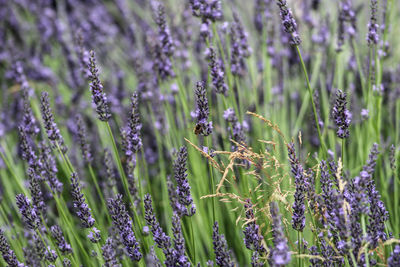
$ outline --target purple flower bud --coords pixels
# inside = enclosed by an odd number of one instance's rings
[[[231,252],[228,248],[227,242],[224,235],[223,234],[219,235],[219,227],[218,222],[215,222],[213,228],[213,246],[217,265],[220,266],[232,267],[235,266],[231,258]]]
[[[297,24],[290,9],[287,7],[287,3],[286,0],[277,0],[277,5],[279,6],[280,10],[280,16],[282,21],[283,29],[288,33],[291,35],[291,40],[292,44],[296,45],[300,45],[301,44],[301,40],[298,34],[297,29]]]
[[[336,93],[336,100],[334,106],[332,110],[332,117],[336,126],[337,126],[337,136],[342,139],[350,137],[349,136],[349,128],[352,116],[350,112],[347,108],[346,94],[342,90],[338,89]]]
[[[67,148],[64,144],[64,140],[60,133],[60,131],[57,125],[54,120],[54,117],[52,111],[50,107],[49,98],[49,94],[46,92],[42,92],[41,97],[41,105],[42,117],[44,124],[45,130],[46,128],[48,138],[51,142],[54,147],[55,147],[59,146],[62,152],[65,153],[67,152]]]
[[[176,213],[174,213],[172,217],[172,231],[174,239],[174,243],[175,253],[174,255],[177,266],[182,266],[189,267],[191,266],[188,258],[186,257],[185,252],[185,240],[182,233],[180,216]]]
[[[393,251],[388,259],[388,265],[389,267],[393,267],[400,266],[400,245],[396,245]]]
[[[174,163],[174,177],[177,183],[176,193],[178,200],[176,207],[180,216],[193,216],[196,210],[193,201],[190,190],[191,189],[189,183],[187,179],[187,148],[183,145],[178,152],[178,156]]]
[[[66,242],[64,238],[64,236],[62,230],[58,225],[55,225],[50,228],[51,234],[55,241],[55,242],[59,249],[63,254],[67,254],[72,253],[72,249],[71,245]]]
[[[212,125],[212,121],[208,122],[210,112],[209,109],[207,95],[204,82],[200,81],[196,84],[195,96],[196,94],[196,109],[195,114],[197,121],[197,123],[195,127],[195,134],[200,134],[204,136],[207,136],[211,134],[213,129]]]
[[[147,224],[151,229],[153,236],[154,241],[160,249],[162,249],[164,254],[166,258],[164,264],[169,267],[175,266],[175,250],[171,246],[171,240],[169,236],[165,234],[156,218],[153,211],[152,200],[150,194],[145,194],[144,199],[145,219]]]
[[[114,225],[118,230],[123,243],[130,258],[135,261],[139,261],[142,257],[139,244],[136,239],[134,232],[132,229],[132,221],[130,217],[122,200],[122,195],[118,194],[114,199],[110,198],[107,202],[108,208]]]
[[[122,265],[118,263],[118,261],[117,256],[115,251],[113,239],[111,237],[107,239],[105,244],[106,245],[102,246],[102,253],[105,263],[105,267],[119,267]]]
[[[81,221],[82,226],[85,228],[90,228],[94,226],[95,220],[92,216],[91,214],[91,210],[86,202],[84,195],[81,190],[81,188],[77,174],[77,173],[73,172],[71,175],[71,193],[73,201],[74,207],[76,210],[76,214]]]
[[[281,218],[279,214],[278,205],[274,202],[270,202],[270,209],[272,220],[272,224],[273,238],[274,248],[271,248],[270,257],[269,261],[271,266],[283,266],[289,264],[291,257],[290,251],[287,244],[287,240],[284,234],[281,224]]]
[[[0,229],[0,251],[2,254],[4,261],[11,267],[25,267],[25,264],[19,262],[13,250],[11,249],[9,244],[5,236],[4,231]]]
[[[22,219],[29,229],[36,230],[38,227],[40,223],[40,219],[37,213],[36,207],[32,206],[32,205],[29,199],[23,194],[20,194],[16,195],[16,203],[22,216]]]
[[[305,224],[305,207],[304,203],[305,193],[305,179],[303,167],[296,156],[295,148],[293,143],[289,143],[287,146],[288,150],[288,154],[289,160],[291,167],[291,171],[295,179],[295,184],[296,188],[294,196],[292,223],[293,228],[298,231],[303,231]]]
[[[98,243],[101,239],[100,229],[99,231],[96,227],[92,227],[88,235],[87,236],[92,243]]]
[[[244,205],[246,213],[246,219],[247,223],[245,228],[243,232],[245,236],[244,241],[246,248],[253,251],[260,253],[258,254],[263,254],[266,252],[266,248],[264,246],[263,241],[263,237],[260,233],[259,226],[256,222],[256,218],[254,214],[253,205],[250,199],[247,199],[245,205]]]
[[[210,49],[210,61],[209,63],[212,80],[212,84],[213,88],[216,92],[224,95],[227,96],[228,87],[227,86],[224,80],[225,76],[224,72],[217,59],[217,56],[214,48],[210,46],[209,51]]]
[[[377,45],[379,41],[379,36],[378,32],[379,30],[379,26],[377,23],[377,17],[378,1],[376,0],[371,0],[370,4],[371,12],[370,20],[368,24],[368,28],[367,41],[369,46]]]
[[[83,119],[81,115],[77,115],[76,118],[77,127],[78,131],[77,133],[80,146],[81,150],[82,156],[86,164],[91,164],[93,157],[91,153],[91,151],[89,143],[87,142],[87,138],[86,127],[84,123]]]
[[[103,121],[108,121],[111,116],[110,112],[109,105],[106,94],[104,93],[103,86],[100,80],[99,75],[99,71],[97,65],[94,51],[90,51],[90,55],[88,67],[90,74],[89,78],[91,82],[90,85],[90,89],[92,93],[92,100],[96,107],[96,111],[100,120]]]

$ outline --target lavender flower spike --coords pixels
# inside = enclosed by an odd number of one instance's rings
[[[291,40],[292,44],[296,45],[300,45],[301,44],[301,40],[298,34],[297,29],[297,24],[290,9],[288,8],[286,0],[277,0],[277,5],[279,6],[280,10],[280,15],[285,32],[289,33],[291,36]]]
[[[349,128],[352,116],[350,112],[347,108],[346,94],[342,90],[338,89],[336,93],[336,101],[333,108],[332,113],[332,117],[337,127],[337,136],[342,139],[350,137],[349,136]]]
[[[87,136],[86,129],[82,116],[78,114],[76,117],[76,121],[77,125],[78,133],[77,132],[79,142],[81,149],[82,156],[86,164],[91,164],[93,157],[90,150],[90,146],[88,142],[87,141]]]
[[[176,193],[178,197],[178,203],[175,204],[181,216],[183,215],[190,216],[194,215],[196,211],[195,205],[194,205],[190,190],[191,189],[189,183],[187,179],[187,166],[186,168],[187,160],[187,148],[183,145],[178,152],[178,156],[174,163],[174,177],[177,183]],[[191,206],[189,210],[190,204]]]
[[[244,205],[246,212],[246,218],[247,222],[246,227],[243,232],[245,236],[244,240],[246,248],[255,252],[262,254],[266,252],[266,248],[264,246],[262,242],[263,241],[263,237],[259,232],[259,226],[256,222],[256,219],[254,213],[253,206],[250,199],[247,199],[245,205]]]
[[[37,213],[36,207],[32,206],[31,201],[23,194],[18,194],[16,197],[16,203],[19,209],[22,216],[23,221],[24,221],[29,229],[36,230],[40,224],[40,220]]]
[[[368,28],[367,41],[369,46],[377,45],[379,41],[379,36],[378,32],[379,30],[379,26],[377,23],[377,17],[378,1],[376,0],[371,0],[370,6],[371,10],[371,14],[369,23],[368,24]]]
[[[102,248],[102,254],[105,261],[105,267],[119,267],[122,265],[120,264],[119,264],[117,259],[115,250],[112,238],[108,238],[106,241],[105,245]]]
[[[274,238],[273,242],[275,247],[271,249],[270,255],[270,259],[269,261],[271,266],[282,266],[286,265],[290,262],[291,256],[287,243],[287,239],[284,235],[283,230],[281,224],[281,220],[277,203],[271,201],[270,205],[270,209],[272,220],[273,238]]]
[[[9,244],[5,236],[4,231],[0,229],[0,251],[2,254],[4,261],[11,267],[25,267],[25,265],[24,264],[19,262],[13,250],[11,249]]]
[[[55,242],[59,249],[63,254],[67,254],[72,253],[72,250],[71,245],[66,242],[61,228],[57,225],[53,225],[50,229],[52,237],[54,238]]]
[[[174,213],[172,217],[172,230],[174,238],[175,257],[175,261],[178,267],[179,266],[191,267],[189,260],[185,254],[185,240],[182,233],[180,216],[176,213]]]
[[[160,249],[162,249],[166,259],[163,263],[168,267],[175,266],[175,258],[174,256],[176,252],[171,246],[171,240],[169,236],[165,234],[165,233],[160,226],[154,214],[152,204],[152,200],[150,194],[146,194],[144,198],[145,219],[147,224],[151,229],[153,236],[154,241]]]
[[[91,214],[91,210],[86,202],[85,198],[82,192],[81,191],[81,186],[80,186],[77,174],[74,171],[71,175],[71,191],[74,207],[76,209],[76,213],[79,218],[81,221],[82,226],[85,228],[90,228],[94,226],[95,220],[92,216]]]
[[[141,149],[142,145],[142,141],[140,135],[140,131],[142,126],[140,122],[139,109],[138,97],[138,93],[134,92],[131,98],[131,108],[129,120],[128,125],[129,126],[127,142],[126,155],[130,157],[133,157],[135,153],[136,153]]]
[[[118,230],[123,243],[128,253],[130,258],[135,261],[139,261],[142,257],[139,244],[136,239],[135,235],[132,229],[132,221],[130,217],[122,200],[122,195],[118,194],[113,200],[113,198],[109,199],[107,203],[110,214],[114,225]]]
[[[305,206],[304,202],[305,194],[305,180],[304,171],[302,166],[296,156],[295,148],[293,143],[289,143],[287,146],[288,150],[288,154],[289,160],[291,167],[291,171],[295,179],[295,184],[296,188],[294,196],[292,223],[293,228],[298,231],[303,231],[305,224]]]
[[[109,104],[105,92],[104,94],[103,86],[99,78],[98,70],[95,57],[94,51],[90,51],[90,55],[88,67],[90,74],[89,78],[91,82],[90,85],[90,89],[92,93],[92,98],[93,102],[96,106],[96,111],[98,114],[98,118],[102,121],[108,121],[111,116],[110,111]]]
[[[393,251],[388,259],[388,267],[393,267],[400,266],[400,245],[396,245]]]
[[[212,80],[212,84],[213,88],[216,92],[224,95],[227,96],[228,87],[227,86],[224,80],[225,78],[225,74],[218,61],[215,49],[212,47],[209,48],[210,54],[210,61],[209,63]]]
[[[49,98],[49,94],[46,92],[42,92],[41,97],[41,105],[42,117],[44,124],[45,130],[46,128],[48,138],[51,142],[54,147],[58,145],[63,153],[67,153],[67,149],[64,144],[64,140],[60,133],[60,131],[57,125],[54,120],[54,117],[52,111],[50,107]]]
[[[218,266],[229,267],[233,267],[234,265],[233,261],[232,261],[226,240],[223,234],[219,235],[219,227],[218,222],[215,222],[213,228],[213,246],[216,259],[216,263]]]
[[[206,92],[205,85],[203,81],[199,81],[196,85],[195,96],[196,94],[196,109],[195,113],[197,118],[197,123],[195,129],[195,133],[200,135],[207,136],[211,134],[212,132],[212,122],[208,122],[209,114],[210,114]]]

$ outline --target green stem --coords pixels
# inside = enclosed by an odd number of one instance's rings
[[[326,149],[324,141],[322,138],[318,120],[318,115],[316,109],[315,103],[313,97],[313,91],[311,87],[307,71],[305,64],[302,57],[300,49],[298,45],[296,45],[296,48],[301,64],[305,78],[306,79],[307,87],[312,105],[316,127],[318,132],[319,139],[322,147],[323,155],[325,156],[327,152]]]

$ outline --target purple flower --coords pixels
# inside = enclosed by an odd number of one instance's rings
[[[216,260],[216,264],[219,266],[229,267],[233,267],[234,265],[230,255],[231,253],[229,249],[228,248],[227,242],[224,235],[223,234],[219,235],[219,227],[218,222],[215,222],[213,228],[213,246]]]
[[[240,20],[239,16],[235,11],[233,14],[234,21],[234,25],[236,29],[238,35],[240,46],[241,54],[246,58],[250,57],[252,51],[248,43],[247,36],[248,38],[248,35],[244,28],[242,23]]]
[[[282,22],[283,28],[285,32],[290,34],[291,36],[291,40],[292,44],[296,45],[300,45],[301,44],[301,40],[298,34],[297,29],[297,24],[290,9],[287,7],[287,3],[286,0],[277,0],[277,5],[279,6],[280,10],[280,15]]]
[[[258,252],[259,254],[263,254],[267,251],[263,244],[263,237],[260,233],[259,226],[256,222],[256,219],[254,215],[253,206],[250,199],[247,199],[245,205],[244,205],[246,213],[246,221],[248,222],[243,232],[245,236],[244,241],[246,248],[253,251]]]
[[[32,203],[33,205],[36,209],[39,216],[43,213],[46,207],[45,203],[44,202],[43,195],[40,186],[38,176],[32,168],[28,168],[27,172],[29,179],[29,190],[31,194],[32,198]]]
[[[212,121],[208,122],[210,112],[209,109],[205,86],[204,82],[200,81],[196,84],[195,96],[196,94],[196,109],[195,114],[197,121],[197,123],[195,127],[195,134],[199,134],[205,136],[207,136],[211,134],[213,129],[212,125]]]
[[[9,244],[5,236],[4,231],[0,229],[0,251],[2,254],[4,261],[11,267],[25,267],[25,265],[24,264],[19,262],[13,250],[11,249]]]
[[[50,107],[49,98],[49,94],[46,92],[42,92],[41,97],[41,105],[42,117],[44,124],[44,126],[47,132],[48,139],[50,140],[54,147],[59,147],[63,153],[67,153],[67,148],[64,144],[64,140],[60,133],[60,131],[57,125],[54,120],[54,117],[52,111]]]
[[[162,265],[155,252],[154,247],[155,246],[151,246],[150,249],[150,253],[148,255],[148,259],[147,257],[146,263],[148,266],[161,267],[162,267]]]
[[[174,239],[173,238],[174,243],[175,253],[174,255],[177,266],[184,266],[188,267],[191,266],[189,261],[185,254],[185,240],[182,233],[180,216],[175,211],[172,217],[172,231]]]
[[[96,107],[96,111],[98,114],[98,118],[102,121],[108,121],[111,116],[110,112],[109,105],[106,94],[104,93],[103,86],[100,80],[99,75],[99,71],[97,65],[94,51],[90,51],[90,56],[89,61],[88,68],[90,72],[89,80],[91,81],[90,85],[90,89],[92,93],[92,100]]]
[[[372,0],[370,1],[370,5],[371,11],[370,20],[368,24],[368,28],[367,41],[369,46],[377,45],[379,41],[379,36],[378,32],[379,30],[379,26],[377,23],[377,17],[378,1],[376,0]]]
[[[271,248],[269,261],[271,266],[283,266],[289,264],[291,257],[290,251],[287,244],[287,240],[284,234],[283,229],[281,225],[281,218],[279,212],[278,205],[274,202],[270,202],[270,209],[272,220],[272,228],[274,248]]]
[[[114,225],[118,230],[123,243],[130,258],[135,261],[139,261],[142,257],[139,244],[136,239],[134,232],[132,229],[132,221],[130,217],[122,200],[122,195],[118,194],[115,198],[110,198],[107,202],[108,208]]]
[[[22,84],[21,87],[23,88],[21,88],[23,95],[23,118],[22,125],[24,128],[25,132],[26,132],[30,135],[35,135],[39,133],[40,129],[38,125],[37,121],[34,115],[33,114],[29,100],[29,88],[26,80],[26,84]]]
[[[67,254],[72,253],[72,250],[71,245],[66,242],[61,228],[57,225],[53,225],[50,229],[52,237],[53,237],[58,248],[63,254]]]
[[[296,156],[295,148],[293,143],[289,143],[287,146],[288,150],[288,154],[289,160],[291,167],[291,171],[295,179],[295,184],[296,188],[294,196],[293,212],[292,221],[292,225],[295,230],[299,231],[303,231],[305,224],[305,207],[304,203],[305,193],[305,179],[303,167]]]
[[[231,68],[232,75],[241,77],[245,75],[246,73],[246,66],[244,60],[244,56],[241,45],[240,41],[238,38],[237,26],[236,28],[235,25],[232,25],[229,32],[230,36],[231,54],[230,68]]]
[[[23,194],[17,194],[16,197],[16,203],[22,216],[22,219],[29,229],[36,230],[38,227],[40,223],[40,219],[37,213],[36,207],[32,205],[30,200]]]
[[[63,184],[58,180],[57,175],[58,170],[57,168],[55,159],[53,155],[52,156],[52,152],[51,147],[47,146],[44,142],[39,144],[40,152],[39,157],[42,164],[41,174],[48,183],[52,191],[52,193],[61,193],[63,190]]]
[[[202,21],[210,21],[214,22],[222,19],[223,15],[221,5],[221,1],[219,0],[191,0],[189,1],[191,6],[193,15],[202,19]]]
[[[156,9],[157,7],[156,14],[154,19],[158,27],[158,37],[161,50],[164,55],[168,57],[172,56],[174,51],[174,47],[170,32],[166,22],[165,9],[164,5],[160,3],[158,3]]]
[[[131,108],[129,118],[128,127],[127,140],[127,145],[125,150],[125,154],[130,158],[133,158],[136,153],[141,149],[142,145],[142,141],[140,135],[140,131],[142,127],[141,123],[140,122],[138,94],[137,92],[134,92],[131,98]]]
[[[388,265],[389,267],[393,267],[400,266],[400,245],[396,245],[393,251],[388,259]]]
[[[183,145],[178,152],[178,156],[173,165],[174,171],[174,177],[177,183],[176,193],[178,200],[176,204],[177,209],[180,216],[186,215],[187,216],[191,216],[195,214],[196,208],[191,195],[190,188],[191,190],[189,183],[187,179],[187,148]]]
[[[215,49],[212,47],[209,48],[210,56],[209,54],[210,60],[209,64],[212,80],[212,84],[213,88],[216,92],[224,95],[227,96],[228,87],[227,86],[224,80],[225,79],[225,75],[223,70],[218,61]]]
[[[105,267],[119,267],[122,265],[118,263],[118,261],[117,256],[115,251],[113,239],[110,237],[111,238],[107,238],[106,242],[102,248],[102,253],[105,263]]]
[[[223,117],[230,125],[227,130],[229,132],[230,138],[231,139],[232,139],[240,144],[246,144],[247,140],[246,139],[245,128],[242,123],[240,123],[236,115],[234,110],[232,108],[228,108],[228,109],[224,111]],[[232,150],[235,151],[239,148],[237,146],[233,144],[232,146]]]
[[[90,164],[93,160],[93,155],[92,157],[90,146],[87,140],[86,126],[81,115],[77,115],[76,117],[77,129],[78,129],[77,134],[81,150],[82,156],[86,164]]]
[[[152,200],[150,194],[146,194],[144,198],[145,219],[147,224],[151,229],[153,236],[154,241],[160,249],[162,249],[166,259],[164,262],[165,265],[169,267],[175,266],[175,250],[171,246],[171,240],[169,236],[165,234],[155,216],[152,205]]]
[[[92,228],[95,222],[95,219],[92,217],[91,210],[86,202],[84,195],[81,190],[81,188],[77,174],[77,173],[73,172],[71,175],[71,193],[73,201],[74,207],[76,210],[76,214],[79,218],[81,221],[82,226],[85,228]]]
[[[338,89],[336,93],[336,99],[332,112],[332,117],[337,127],[337,136],[342,139],[350,137],[349,136],[349,128],[352,116],[350,112],[347,108],[346,93],[345,93],[341,90]]]

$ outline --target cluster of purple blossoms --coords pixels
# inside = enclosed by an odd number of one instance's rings
[[[259,225],[256,222],[256,218],[254,214],[253,205],[250,199],[247,199],[245,205],[244,205],[246,213],[246,220],[247,222],[246,227],[243,232],[245,236],[244,241],[246,248],[253,251],[253,256],[255,252],[258,255],[262,255],[266,252],[266,248],[264,246],[263,241],[263,237],[260,233]]]
[[[41,97],[41,105],[42,117],[44,124],[44,126],[47,132],[48,139],[49,139],[55,148],[59,147],[63,153],[67,153],[67,148],[64,144],[64,140],[60,133],[60,131],[57,125],[54,120],[54,117],[52,111],[50,107],[49,98],[49,94],[46,92],[42,92]]]
[[[289,143],[287,146],[288,150],[288,154],[289,160],[291,167],[291,171],[295,179],[295,184],[296,188],[294,196],[293,213],[292,222],[292,226],[295,230],[299,231],[303,231],[305,224],[305,206],[304,202],[305,194],[305,179],[303,167],[300,163],[296,155],[294,143]]]
[[[208,101],[206,93],[205,83],[203,81],[199,81],[196,85],[195,93],[196,99],[196,109],[194,113],[195,116],[197,120],[197,123],[195,127],[195,134],[199,135],[207,136],[211,134],[212,132],[213,127],[212,125],[212,121],[208,122],[210,112],[209,109]]]
[[[91,151],[90,146],[87,140],[87,135],[86,128],[85,124],[81,115],[77,115],[76,117],[77,131],[77,135],[79,142],[83,159],[86,164],[91,164],[92,160],[93,162],[93,157]]]
[[[393,251],[388,259],[388,265],[389,267],[393,267],[400,266],[400,245],[396,245]]]
[[[29,190],[31,194],[32,198],[32,203],[34,207],[36,207],[37,212],[39,216],[43,214],[46,208],[46,207],[41,189],[39,182],[39,180],[34,170],[35,169],[33,169],[29,167],[27,171],[28,176],[29,180]]]
[[[279,214],[279,211],[277,203],[271,201],[270,205],[270,209],[272,220],[273,241],[274,245],[270,252],[269,262],[271,266],[283,266],[289,264],[291,257],[291,255],[288,247],[287,240],[283,232],[281,224],[281,218]]]
[[[113,239],[110,236],[106,241],[104,245],[103,247],[102,245],[102,255],[104,259],[105,263],[104,267],[119,267],[121,266],[118,262],[116,255],[116,251],[115,251]]]
[[[171,57],[174,52],[174,46],[169,29],[167,25],[164,5],[160,3],[157,3],[154,19],[158,27],[158,34],[152,38],[151,42],[153,58],[153,69],[158,73],[158,77],[164,80],[170,77],[174,77],[175,75],[171,61]]]
[[[286,33],[290,34],[291,36],[291,41],[293,45],[299,45],[301,44],[301,40],[298,34],[297,29],[297,24],[290,9],[288,8],[286,0],[277,0],[277,4],[279,7],[280,11],[280,15],[282,22],[283,27]]]
[[[231,53],[230,66],[232,75],[241,77],[245,75],[246,73],[246,67],[244,59],[244,54],[242,49],[242,45],[238,37],[239,33],[237,28],[235,24],[230,27],[230,29],[229,36],[230,34]]]
[[[128,124],[127,131],[127,137],[125,149],[125,153],[129,159],[130,163],[135,161],[135,154],[141,149],[142,145],[142,141],[140,135],[140,131],[142,126],[140,122],[138,94],[134,92],[131,98],[131,107]]]
[[[150,228],[153,235],[154,241],[160,249],[162,249],[164,254],[166,258],[164,264],[168,267],[175,266],[175,256],[176,252],[171,246],[171,240],[169,236],[165,234],[155,216],[152,205],[152,200],[150,195],[146,194],[144,198],[145,218],[147,224]]]
[[[337,136],[342,139],[350,137],[349,136],[349,128],[352,116],[350,112],[347,108],[346,93],[339,89],[338,89],[336,93],[336,100],[332,110],[332,117],[337,127]]]
[[[19,132],[21,153],[22,159],[26,161],[29,167],[36,171],[38,174],[42,168],[42,165],[40,161],[36,155],[35,152],[29,142],[28,136],[24,129],[25,128],[21,126],[19,127],[18,128]]]
[[[204,22],[208,20],[212,22],[218,21],[222,19],[223,15],[221,5],[221,1],[219,0],[189,0],[192,11],[192,14],[197,17],[200,17],[202,20]]]
[[[37,212],[36,208],[32,205],[30,200],[23,194],[17,194],[16,197],[16,203],[22,216],[22,218],[24,222],[29,229],[35,230],[39,227],[40,223],[40,219]]]
[[[26,132],[30,135],[35,135],[39,133],[40,129],[38,125],[37,121],[32,111],[29,100],[29,89],[25,87],[27,83],[26,81],[26,84],[21,85],[21,88],[23,96],[23,113],[22,126]]]
[[[180,216],[190,216],[194,215],[196,211],[196,207],[193,201],[190,190],[191,189],[187,178],[187,148],[183,145],[178,152],[178,156],[174,163],[173,167],[174,171],[174,177],[176,181],[177,185],[176,191],[177,201],[175,204],[177,211]]]
[[[95,223],[95,219],[92,217],[91,210],[86,202],[84,195],[81,190],[81,187],[79,183],[79,179],[77,175],[77,173],[73,172],[70,179],[71,181],[71,193],[73,201],[74,208],[76,209],[76,214],[81,221],[82,226],[85,228],[89,228],[93,227]]]
[[[182,233],[181,222],[181,218],[178,213],[174,213],[172,217],[172,231],[174,239],[174,247],[175,251],[174,255],[177,266],[189,267],[191,266],[189,260],[185,254],[185,240]]]
[[[216,50],[212,47],[210,47],[209,50],[210,53],[209,58],[210,61],[209,64],[212,80],[212,84],[213,88],[216,92],[225,95],[223,96],[227,96],[228,92],[228,87],[225,82],[224,79],[225,79],[225,75],[224,71],[217,58]]]
[[[13,250],[11,249],[9,244],[5,236],[5,235],[4,231],[0,229],[0,251],[2,254],[4,261],[11,267],[25,267],[25,265],[24,264],[19,262]]]
[[[379,30],[379,26],[377,23],[377,17],[378,1],[376,0],[371,0],[370,6],[371,10],[370,20],[368,24],[368,28],[367,41],[369,46],[377,45],[379,41],[379,36],[378,32]]]
[[[356,14],[352,7],[351,1],[347,0],[340,2],[340,8],[338,16],[338,24],[337,45],[337,49],[336,47],[337,52],[338,52],[342,51],[342,47],[344,43],[345,39],[345,34],[347,33],[351,39],[352,38],[354,37],[357,31],[356,24]],[[347,23],[347,27],[346,29],[346,25]]]
[[[219,234],[219,227],[218,222],[215,222],[213,228],[213,246],[216,260],[216,264],[219,266],[233,267],[235,265],[234,264],[231,258],[231,252],[228,248],[227,242],[224,235],[223,234]]]
[[[132,229],[132,221],[130,217],[122,200],[122,195],[118,194],[114,199],[110,198],[107,202],[108,208],[114,225],[118,230],[123,243],[130,258],[135,261],[139,261],[142,257],[139,244],[136,239],[135,235]]]
[[[90,72],[89,78],[90,82],[90,88],[92,95],[92,100],[96,107],[96,111],[98,114],[98,118],[102,121],[108,121],[111,116],[109,105],[106,94],[104,93],[103,86],[100,80],[99,75],[99,71],[97,65],[94,51],[90,51],[90,56],[89,61],[88,68]]]
[[[57,225],[55,225],[50,228],[51,234],[54,239],[57,246],[61,253],[66,254],[72,253],[72,249],[71,245],[66,242],[61,228]]]
[[[240,144],[246,144],[247,140],[246,139],[245,131],[247,127],[245,127],[244,123],[240,123],[236,115],[234,110],[232,108],[228,108],[228,109],[224,111],[223,117],[231,126],[228,127],[228,131],[231,137],[229,137]],[[232,148],[234,152],[238,149],[234,144]]]
[[[52,149],[43,142],[39,144],[40,152],[39,157],[40,161],[42,164],[42,170],[41,174],[46,181],[48,181],[50,187],[52,191],[52,193],[61,193],[63,190],[63,184],[58,180],[57,175],[58,170],[54,156],[52,154]]]
[[[244,27],[240,19],[238,14],[235,11],[233,14],[234,22],[234,26],[238,35],[239,42],[241,54],[243,55],[243,57],[247,58],[251,56],[252,50],[248,42],[248,35],[244,28]]]

